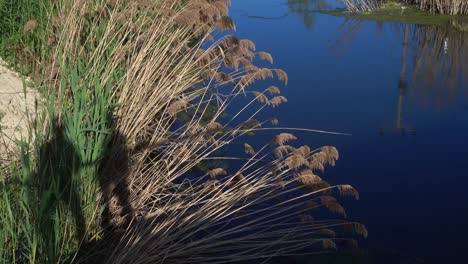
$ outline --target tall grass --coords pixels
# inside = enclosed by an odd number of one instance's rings
[[[37,1],[27,0],[0,0],[0,35],[0,57],[11,65],[16,67],[20,72],[31,77],[38,76],[40,68],[39,63],[43,63],[50,54],[47,54],[49,50],[49,44],[51,40],[51,24],[48,23],[49,17],[54,16],[58,6],[58,2],[46,0]]]
[[[228,35],[211,40],[219,31],[234,29],[225,1],[112,1],[61,1],[56,19],[62,22],[53,33],[57,40],[51,47],[43,67],[48,70],[41,82],[48,100],[29,141],[24,142],[19,174],[15,169],[5,175],[2,187],[7,189],[0,210],[2,217],[9,220],[8,228],[0,230],[1,241],[7,244],[0,252],[8,262],[53,263],[61,262],[96,263],[221,263],[309,252],[329,251],[346,244],[354,245],[354,240],[345,238],[355,234],[368,235],[365,226],[331,215],[327,211],[344,216],[344,209],[334,196],[341,194],[357,197],[357,192],[349,185],[332,186],[317,175],[338,159],[338,152],[334,147],[310,148],[306,146],[294,147],[288,143],[297,139],[293,134],[282,133],[256,150],[246,142],[246,157],[218,157],[218,151],[237,142],[247,133],[261,130],[260,126],[267,124],[253,119],[262,111],[288,101],[276,86],[254,91],[252,83],[274,77],[287,83],[287,75],[283,70],[257,67],[259,60],[273,61],[269,53],[256,51],[254,43]],[[236,160],[243,163],[231,171],[214,167],[204,174],[193,170],[200,164],[219,159]],[[231,109],[236,109],[227,120],[222,114]],[[323,220],[313,220],[312,214],[323,215]]]

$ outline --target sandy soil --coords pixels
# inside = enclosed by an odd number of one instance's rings
[[[23,136],[27,136],[26,132],[28,124],[36,111],[35,110],[36,101],[38,94],[30,89],[27,89],[25,94],[21,77],[16,73],[5,67],[5,63],[0,58],[0,117],[2,117],[0,120],[0,161],[11,160],[17,153],[17,148],[15,142]]]

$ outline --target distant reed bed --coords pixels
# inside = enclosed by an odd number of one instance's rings
[[[345,4],[348,11],[353,12],[373,12],[377,10],[381,7],[384,2],[385,1],[379,0],[343,0],[341,1]]]
[[[427,10],[438,13],[452,15],[460,15],[464,14],[464,15],[468,14],[468,2],[464,0],[408,0],[409,3],[418,5],[422,9]]]
[[[18,159],[2,167],[0,177],[1,198],[0,203],[0,262],[9,263],[226,263],[294,254],[329,252],[341,247],[356,247],[355,235],[367,236],[367,229],[361,224],[344,219],[345,211],[338,201],[339,196],[358,197],[358,193],[351,185],[331,185],[320,177],[326,166],[333,166],[340,156],[335,147],[294,146],[295,135],[283,132],[261,145],[244,142],[246,134],[272,129],[266,126],[279,123],[276,119],[259,121],[254,118],[261,112],[288,102],[276,85],[259,89],[262,80],[275,79],[287,84],[288,76],[282,69],[259,67],[274,60],[269,53],[258,51],[252,41],[227,34],[236,27],[228,15],[228,1],[119,0],[77,1],[43,1],[38,9],[31,9],[27,19],[20,20],[23,26],[3,24],[3,28],[10,28],[9,60],[37,72],[35,83],[44,95],[39,118],[31,124],[30,136],[19,143],[22,150]],[[246,155],[235,157],[219,156],[219,150],[240,145]],[[231,169],[209,166],[213,160],[238,160],[242,165]],[[1,6],[4,13],[21,11],[24,1]],[[224,115],[235,104],[237,111]],[[209,168],[201,171],[195,170],[201,164]]]
[[[464,15],[468,14],[468,2],[464,0],[402,0],[398,1],[376,0],[342,0],[348,10],[352,12],[374,12],[380,9],[384,4],[398,2],[402,4],[412,5],[416,6],[422,10],[426,10],[431,12],[450,15]],[[402,7],[402,11],[404,11],[405,7]]]

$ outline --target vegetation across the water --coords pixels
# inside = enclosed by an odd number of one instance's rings
[[[403,4],[396,1],[389,1],[379,5],[371,11],[358,11],[354,12],[344,9],[338,9],[329,11],[325,11],[327,14],[350,18],[366,19],[385,22],[384,21],[424,25],[445,25],[454,20],[463,21],[468,21],[468,17],[461,15],[456,16],[425,11],[420,8],[419,6]]]
[[[341,0],[346,6],[349,11],[356,12],[360,11],[363,12],[371,12],[375,11],[379,9],[383,6],[389,3],[398,3],[408,5],[413,5],[417,7],[422,10],[428,11],[434,13],[453,15],[459,15],[468,14],[468,3],[464,0]]]
[[[468,15],[468,1],[464,0],[405,0],[411,4],[417,5],[421,9],[436,13],[454,15],[464,15],[462,14]]]

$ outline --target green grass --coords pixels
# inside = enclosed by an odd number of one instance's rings
[[[36,205],[31,199],[31,185],[28,179],[28,167],[26,155],[22,155],[24,163],[0,164],[0,223],[0,263],[36,263],[40,260],[39,253],[39,242],[34,222],[37,216]],[[29,19],[44,19],[46,7],[45,1],[25,0],[0,0],[0,57],[18,70],[26,74],[31,74],[36,68],[36,64],[31,61],[31,55],[43,53],[41,37],[44,27],[39,27],[28,34],[23,34],[23,28]],[[22,153],[26,154],[27,144],[22,144]]]
[[[22,74],[32,77],[39,76],[41,68],[38,63],[47,59],[50,55],[51,50],[47,42],[51,31],[48,19],[56,10],[56,1],[48,0],[0,0],[0,37],[0,57]],[[23,31],[25,24],[31,20],[36,20],[38,24],[37,28],[25,33]]]
[[[82,242],[98,236],[100,232],[102,207],[99,198],[99,170],[112,135],[110,128],[110,114],[112,110],[109,84],[115,81],[118,71],[104,82],[100,82],[97,76],[86,79],[91,67],[106,68],[104,56],[101,65],[90,65],[79,59],[72,63],[64,58],[60,59],[60,83],[70,89],[49,90],[43,115],[39,117],[36,128],[29,131],[30,137],[21,141],[21,160],[14,164],[1,164],[0,179],[1,196],[0,201],[0,263],[57,263],[70,262]],[[35,77],[36,85],[40,85],[44,80],[40,79],[41,73],[47,70],[42,63],[50,61],[51,49],[47,43],[50,26],[47,16],[54,12],[53,0],[0,0],[0,32],[0,56],[25,75]],[[23,33],[23,27],[31,18],[39,21],[39,26],[31,32]],[[103,29],[96,26],[96,32]]]
[[[20,164],[15,164],[3,169],[1,178],[2,197],[0,201],[0,217],[2,221],[2,228],[0,232],[0,243],[7,243],[0,247],[0,263],[60,263],[70,261],[79,247],[79,243],[89,239],[100,232],[100,205],[98,196],[99,188],[98,173],[111,136],[109,114],[111,110],[108,104],[109,86],[103,87],[98,81],[89,86],[79,79],[85,69],[79,63],[69,69],[62,67],[62,82],[69,82],[69,87],[74,94],[73,101],[58,101],[59,94],[50,94],[49,105],[39,122],[40,126],[34,130],[34,140],[21,142],[22,152]]]
[[[372,13],[366,12],[355,14],[353,13],[349,13],[342,9],[327,11],[325,13],[336,16],[359,19],[365,19],[384,22],[394,22],[410,24],[427,25],[445,25],[449,23],[454,19],[466,18],[466,16],[455,16],[436,14],[420,10],[417,6],[406,6],[406,10],[402,11],[401,4],[392,1],[385,4],[378,10]]]

